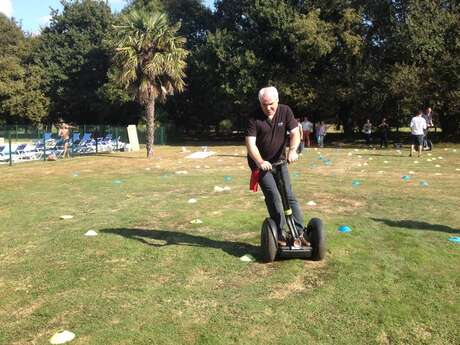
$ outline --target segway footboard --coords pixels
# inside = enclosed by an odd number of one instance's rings
[[[283,246],[278,248],[278,256],[281,258],[293,258],[304,259],[311,258],[313,255],[313,249],[312,247],[308,247],[302,246],[304,247],[297,248],[290,246]]]

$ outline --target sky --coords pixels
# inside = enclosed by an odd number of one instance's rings
[[[59,0],[0,0],[0,13],[4,14],[8,17],[14,17],[21,25],[23,31],[30,33],[39,33],[41,28],[48,24],[50,17],[51,8],[56,9],[61,9],[62,7]],[[124,6],[126,4],[126,0],[107,0],[114,12],[119,12]],[[209,6],[213,6],[214,0],[205,0],[204,3]]]

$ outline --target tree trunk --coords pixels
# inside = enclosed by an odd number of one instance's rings
[[[347,140],[351,140],[353,138],[354,130],[354,121],[353,117],[351,113],[351,106],[347,104],[342,104],[339,109],[339,121],[343,127],[344,135]]]
[[[152,99],[147,103],[146,108],[146,117],[147,125],[146,138],[147,158],[150,159],[153,157],[154,134],[154,122],[155,112],[154,114],[155,108],[155,99]]]

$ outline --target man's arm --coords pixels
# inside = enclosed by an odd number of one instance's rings
[[[287,123],[287,130],[289,130],[289,150],[287,155],[287,159],[288,163],[292,163],[298,159],[297,149],[300,143],[300,134],[298,130],[298,124],[294,116],[290,107],[287,107],[288,113],[286,121]]]
[[[433,116],[431,113],[428,118],[427,126],[429,127],[433,127],[434,125],[433,120]]]
[[[297,149],[300,143],[300,134],[297,128],[290,130],[289,141],[289,148],[288,155],[287,159],[288,163],[292,163],[298,159]]]
[[[262,158],[258,149],[256,145],[256,137],[252,136],[246,136],[245,140],[247,149],[249,155],[261,170],[267,171],[272,169],[272,167],[270,162],[266,161]]]

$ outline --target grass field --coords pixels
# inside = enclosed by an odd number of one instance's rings
[[[126,153],[76,158],[66,161],[30,163],[0,168],[0,344],[47,344],[54,333],[66,329],[76,334],[73,344],[460,344],[460,302],[459,296],[460,245],[447,239],[460,235],[460,146],[449,145],[418,158],[407,158],[407,151],[330,148],[306,152],[290,169],[293,186],[306,218],[321,217],[327,226],[328,253],[325,261],[284,260],[269,264],[241,261],[240,257],[248,253],[258,258],[259,231],[266,212],[261,192],[253,193],[248,190],[249,175],[243,146],[210,146],[217,155],[203,160],[187,160],[179,147],[156,147],[155,160],[147,161],[142,153]],[[345,234],[336,231],[339,225],[349,225],[353,232]],[[214,192],[214,186],[231,187],[227,192]],[[98,233],[97,237],[83,236],[90,228]],[[60,215],[73,215],[73,219],[61,220]],[[190,223],[197,219],[203,220],[201,224]],[[306,205],[311,199],[317,206]],[[201,147],[187,147],[193,152]],[[197,203],[187,203],[193,197]]]

